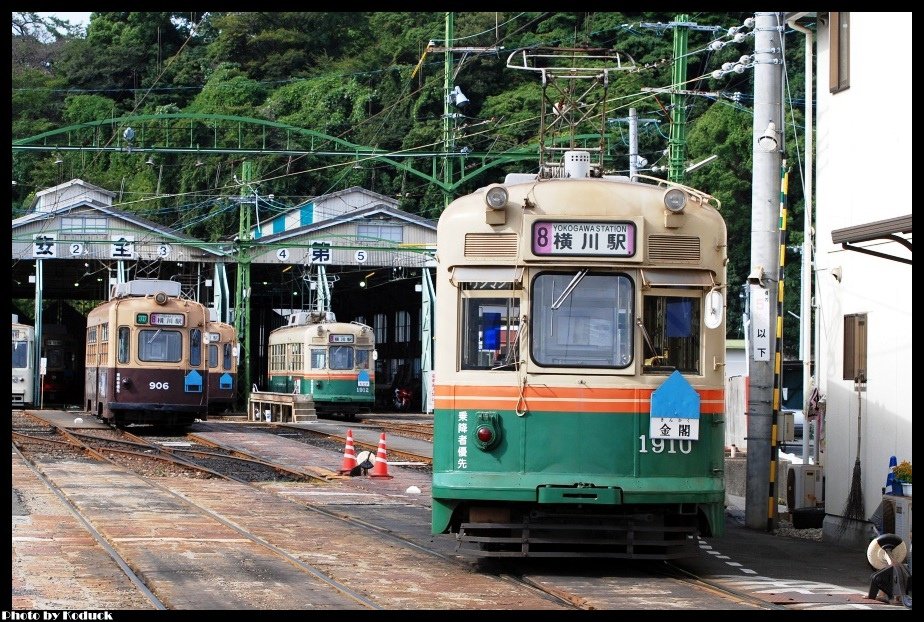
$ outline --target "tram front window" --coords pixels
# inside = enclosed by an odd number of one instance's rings
[[[533,299],[530,325],[532,358],[540,365],[552,367],[591,367],[626,368],[632,363],[634,326],[631,320],[634,307],[633,283],[627,276],[615,274],[589,274],[586,269],[577,272],[541,273],[532,281]]]
[[[138,332],[138,356],[141,361],[150,362],[180,362],[182,354],[182,334],[178,331],[159,329],[145,329]]]
[[[353,348],[350,346],[331,346],[330,351],[330,368],[334,370],[349,370],[353,369]]]

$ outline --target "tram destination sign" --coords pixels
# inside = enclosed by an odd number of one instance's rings
[[[175,326],[180,327],[185,325],[185,318],[183,314],[179,313],[150,313],[150,324],[153,326]]]
[[[580,256],[603,257],[633,257],[636,251],[636,226],[634,222],[624,221],[535,221],[532,227],[532,253],[539,256]]]

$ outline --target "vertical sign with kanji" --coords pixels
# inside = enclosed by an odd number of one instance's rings
[[[754,361],[770,361],[770,315],[769,290],[756,284],[752,284],[750,293],[751,307],[751,315],[750,319],[751,329],[751,335],[752,357]]]
[[[468,416],[467,411],[459,411],[457,421],[457,459],[456,468],[462,470],[467,469],[468,464],[467,459]]]

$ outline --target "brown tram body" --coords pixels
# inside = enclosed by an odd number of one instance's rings
[[[206,419],[208,412],[208,361],[206,337],[209,326],[209,309],[204,304],[181,297],[180,283],[161,280],[137,280],[117,285],[112,298],[91,311],[87,318],[84,400],[86,409],[105,421],[120,426],[134,423],[184,427],[197,419]]]

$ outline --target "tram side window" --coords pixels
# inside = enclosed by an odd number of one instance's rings
[[[159,329],[146,329],[140,331],[138,342],[139,360],[147,362],[180,362],[182,353],[182,334],[178,331]]]
[[[211,369],[216,368],[218,364],[218,346],[215,344],[209,344],[208,349],[208,367]]]
[[[356,350],[356,369],[370,369],[371,350]]]
[[[326,349],[311,349],[311,369],[326,369]]]
[[[118,343],[117,347],[118,363],[125,364],[129,362],[130,338],[130,331],[129,327],[123,327],[118,328]]]
[[[509,371],[517,369],[520,359],[519,347],[520,313],[520,302],[517,297],[463,297],[461,369],[472,369]]]
[[[340,346],[331,346],[330,351],[330,368],[336,370],[353,370],[353,348],[350,346]]]
[[[589,274],[585,271],[563,273],[541,273],[533,281],[533,303],[531,311],[531,351],[533,359],[541,365],[552,367],[588,367],[627,368],[633,361],[633,325],[631,320],[634,307],[633,284],[627,276],[615,274]]]
[[[684,373],[700,373],[701,345],[700,339],[701,305],[700,299],[696,297],[668,296],[649,296],[645,296],[643,308],[643,338],[645,342],[645,372],[670,372],[678,370]]]
[[[232,345],[229,343],[225,343],[223,346],[224,354],[223,358],[222,367],[224,370],[228,370],[232,369],[232,353],[233,355]]]

